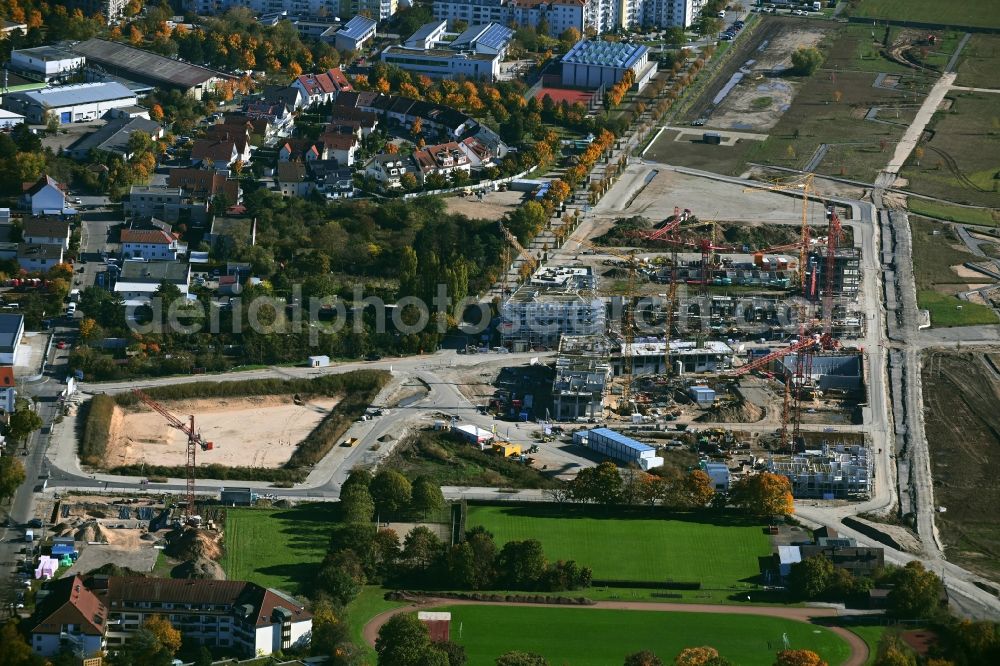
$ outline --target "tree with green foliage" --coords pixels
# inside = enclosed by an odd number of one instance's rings
[[[835,569],[829,558],[824,555],[819,555],[805,559],[791,565],[788,583],[790,590],[795,597],[802,599],[815,599],[821,596],[828,590]]]
[[[26,480],[26,475],[24,467],[20,460],[15,455],[4,455],[0,457],[0,500],[4,500],[14,495],[19,487]]]
[[[425,570],[431,567],[441,555],[444,549],[444,544],[438,536],[426,526],[421,525],[411,529],[404,539],[402,557],[404,564],[412,570]]]
[[[547,562],[542,545],[538,540],[529,539],[522,541],[511,541],[506,543],[501,550],[497,558],[497,568],[499,577],[503,584],[510,589],[529,590],[535,589],[545,573]]]
[[[815,47],[801,47],[792,53],[791,59],[792,63],[791,73],[800,76],[810,76],[823,64],[824,57],[821,51]]]
[[[345,606],[355,598],[367,582],[365,570],[356,551],[345,549],[327,555],[317,572],[315,582],[317,590],[323,593],[335,603],[340,606]]]
[[[617,466],[608,460],[595,467],[581,470],[578,474],[569,484],[569,491],[572,498],[578,501],[591,502],[607,505],[615,504],[620,501],[623,487],[623,482]]]
[[[498,666],[549,666],[549,661],[542,656],[535,653],[531,653],[516,651],[510,651],[498,657],[495,663]]]
[[[874,666],[917,666],[917,661],[913,653],[903,642],[896,632],[885,632],[880,640],[874,662]]]
[[[345,484],[341,491],[340,500],[341,515],[343,522],[368,524],[372,521],[375,511],[375,504],[367,487],[359,483]]]
[[[891,575],[891,579],[894,585],[888,596],[888,610],[891,615],[905,619],[927,619],[936,617],[942,613],[941,601],[943,597],[944,588],[941,580],[935,573],[924,568],[920,561],[912,561]]]
[[[0,630],[0,666],[34,666],[44,663],[43,659],[35,655],[20,630],[18,619],[12,618],[5,623]]]
[[[489,589],[496,581],[497,548],[492,534],[482,526],[477,526],[467,532],[462,542],[453,546],[448,555],[448,567],[449,579],[461,588],[474,590]]]
[[[13,441],[18,442],[24,441],[32,433],[41,428],[43,424],[41,417],[30,407],[27,401],[19,400],[15,410],[10,416],[7,428],[8,435]]]
[[[375,475],[370,485],[369,489],[377,510],[389,514],[394,514],[404,510],[410,505],[412,494],[412,487],[410,481],[396,470],[382,470]]]
[[[412,487],[411,506],[414,511],[422,517],[426,517],[427,515],[444,507],[445,502],[440,486],[425,476],[420,476],[413,482]]]
[[[437,648],[430,640],[427,626],[417,618],[415,614],[403,613],[391,617],[380,629],[375,645],[379,666],[450,666],[449,655],[444,651]]]

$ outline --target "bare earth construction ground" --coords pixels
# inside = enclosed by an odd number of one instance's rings
[[[293,402],[290,395],[231,399],[171,401],[162,403],[168,410],[180,416],[195,414],[197,428],[207,441],[213,442],[214,450],[198,453],[199,462],[229,466],[278,467],[287,462],[298,445],[339,402],[339,398],[325,398],[310,401],[300,405]],[[186,460],[186,439],[182,432],[167,425],[162,416],[149,410],[133,411],[116,408],[109,435],[106,463],[109,467],[142,463],[167,466],[182,466]]]

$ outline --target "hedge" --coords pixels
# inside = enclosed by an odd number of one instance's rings
[[[84,464],[97,466],[102,463],[106,450],[115,404],[114,398],[105,394],[95,395],[81,410],[80,417],[83,424],[82,435],[79,451],[80,459]]]
[[[340,401],[298,446],[287,463],[282,468],[228,467],[215,464],[197,467],[195,477],[225,480],[265,481],[286,484],[302,482],[308,474],[308,468],[318,463],[337,443],[352,423],[361,416],[391,377],[387,371],[360,370],[351,372],[308,379],[271,379],[224,382],[198,382],[154,387],[144,392],[156,400],[171,400],[296,394],[305,399],[315,396],[342,396]],[[106,445],[110,424],[110,416],[116,403],[123,407],[138,404],[139,400],[132,392],[126,392],[113,397],[98,395],[90,403],[97,403],[101,397],[98,411],[92,406],[85,423],[85,432],[99,440],[100,453],[90,465],[99,465]],[[155,466],[136,464],[116,467],[111,470],[114,474],[129,475],[145,474],[180,478],[187,475],[184,466]]]

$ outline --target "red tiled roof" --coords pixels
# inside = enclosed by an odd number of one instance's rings
[[[23,183],[22,187],[23,191],[29,195],[33,196],[36,194],[47,185],[54,187],[62,191],[66,191],[66,186],[60,183],[46,174],[43,174],[36,182]]]
[[[347,150],[352,147],[357,146],[358,142],[357,138],[354,134],[344,133],[325,133],[320,138],[326,148],[337,150]]]
[[[227,179],[225,175],[214,171],[192,168],[179,168],[170,170],[168,177],[168,186],[173,187],[180,187],[188,194],[196,198],[207,198],[224,193],[230,201],[237,201],[239,193],[239,185],[237,181]]]
[[[236,149],[235,141],[228,139],[219,141],[211,139],[199,139],[194,142],[191,153],[191,159],[198,160],[210,159],[216,161],[228,162],[233,159],[233,154]]]
[[[303,86],[310,96],[338,92],[349,92],[353,89],[349,81],[340,69],[335,68],[318,74],[305,74],[298,77],[298,82]]]
[[[8,366],[0,366],[0,386],[10,387],[15,386],[15,381],[12,367]]]
[[[169,233],[162,230],[140,229],[121,229],[120,238],[121,243],[163,244],[169,245],[173,240]]]
[[[31,632],[43,634],[60,634],[64,625],[79,625],[81,633],[88,635],[103,635],[106,627],[107,611],[106,607],[96,595],[84,586],[82,578],[78,575],[70,578],[64,578],[50,585],[50,593],[36,611],[38,618]]]

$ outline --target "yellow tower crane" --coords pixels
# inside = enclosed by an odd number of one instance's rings
[[[809,249],[810,233],[808,218],[808,211],[810,195],[814,193],[814,174],[809,173],[795,179],[785,182],[781,182],[766,186],[757,186],[743,189],[744,192],[764,191],[779,192],[801,191],[802,199],[800,240],[797,245],[799,249],[799,263],[798,270],[802,294],[805,295],[807,290],[805,269]]]

